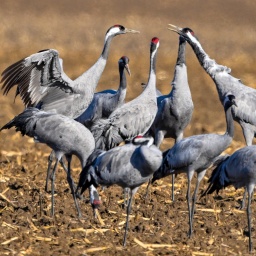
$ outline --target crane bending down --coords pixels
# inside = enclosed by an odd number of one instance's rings
[[[116,184],[124,188],[130,188],[130,197],[127,209],[126,223],[123,244],[125,247],[130,211],[131,213],[132,200],[139,187],[150,179],[155,171],[160,167],[162,160],[162,152],[157,147],[153,145],[153,137],[147,137],[137,136],[132,141],[132,142],[119,147],[114,148],[106,152],[99,155],[88,170],[86,175],[81,175],[80,177],[78,189],[82,193],[93,184],[96,187],[100,185],[109,186]]]
[[[37,141],[48,145],[54,151],[56,160],[52,174],[52,202],[51,215],[54,216],[54,187],[55,175],[58,163],[64,154],[66,156],[68,163],[67,179],[72,192],[76,207],[78,212],[78,216],[81,217],[81,213],[76,198],[74,189],[72,184],[71,171],[70,167],[72,155],[76,155],[79,159],[83,168],[86,164],[87,159],[93,151],[95,147],[95,142],[92,134],[85,126],[74,120],[65,116],[53,113],[51,113],[39,110],[37,108],[29,107],[27,109],[1,128],[0,131],[4,129],[9,129],[16,126],[16,131],[20,131],[22,135],[26,135],[33,138]]]
[[[95,89],[107,63],[111,41],[115,36],[130,33],[139,33],[138,31],[126,28],[121,25],[114,25],[108,29],[106,33],[102,52],[96,63],[75,80],[71,80],[65,73],[63,69],[62,60],[59,56],[58,51],[53,49],[45,50],[39,52],[31,55],[11,65],[3,71],[1,83],[3,83],[2,88],[6,95],[17,84],[16,95],[20,94],[22,101],[26,107],[36,107],[45,111],[58,113],[74,119],[80,116],[87,108],[92,101]],[[48,158],[48,178],[54,155],[53,151]],[[46,182],[45,190],[48,190],[47,177]],[[62,164],[66,173],[68,169]]]
[[[214,82],[216,86],[218,92],[219,98],[224,107],[224,102],[226,94],[233,94],[236,98],[236,102],[239,108],[232,108],[234,120],[239,123],[242,128],[243,134],[247,145],[252,145],[253,138],[255,137],[256,133],[256,90],[243,84],[240,79],[235,78],[231,74],[231,69],[225,66],[217,64],[214,60],[209,57],[202,47],[200,43],[196,37],[193,31],[189,28],[180,28],[176,26],[169,24],[170,28],[169,29],[177,33],[185,39],[189,43],[197,57],[199,62],[204,69],[210,76]]]
[[[155,117],[157,111],[156,96],[156,69],[155,71],[157,50],[159,46],[159,39],[155,37],[151,39],[150,52],[150,66],[149,77],[148,82],[146,87],[140,95],[131,101],[125,104],[118,108],[110,115],[108,119],[102,119],[98,120],[91,130],[94,136],[96,144],[96,148],[100,148],[106,150],[108,150],[118,145],[125,140],[129,140],[140,134],[146,133],[153,121]]]
[[[126,93],[127,84],[126,77],[124,70],[130,75],[129,62],[129,58],[126,56],[122,56],[118,62],[120,78],[120,81],[118,90],[112,90],[110,89],[95,93],[92,101],[88,108],[75,120],[85,125],[90,130],[95,121],[101,118],[108,118],[111,113],[120,106],[124,104]]]
[[[164,138],[175,138],[175,143],[179,141],[183,138],[183,132],[191,120],[194,108],[190,90],[188,82],[187,72],[187,68],[185,60],[185,53],[186,41],[180,36],[179,40],[178,55],[175,68],[174,76],[172,82],[172,89],[169,94],[160,96],[157,98],[157,102],[158,110],[156,116],[152,125],[149,130],[149,134],[154,137],[156,146],[159,148]],[[172,200],[174,200],[174,175],[172,175]]]
[[[222,158],[219,162],[217,166],[213,171],[209,180],[207,181],[210,183],[208,187],[202,195],[210,194],[216,191],[218,195],[219,190],[231,185],[232,185],[237,189],[243,187],[245,187],[248,193],[247,216],[248,221],[249,237],[249,250],[251,253],[253,249],[252,245],[251,230],[251,202],[252,196],[256,182],[256,146],[248,146],[238,150],[230,156],[226,156]],[[243,199],[242,204],[245,203]]]
[[[227,95],[225,101],[224,106],[226,117],[226,124],[227,126],[226,131],[223,135],[215,134],[208,134],[196,135],[182,139],[178,142],[167,152],[165,152],[165,157],[161,166],[153,175],[152,183],[156,180],[167,176],[173,174],[186,173],[188,181],[187,198],[189,217],[189,229],[188,236],[191,237],[192,233],[193,220],[196,198],[200,182],[204,176],[207,170],[221,153],[229,146],[234,135],[234,125],[232,117],[231,107],[236,104],[234,95]],[[192,199],[192,205],[190,202],[190,186],[192,178],[195,172],[197,173],[197,181],[195,190]]]

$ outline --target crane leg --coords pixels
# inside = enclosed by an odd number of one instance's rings
[[[55,186],[54,188],[55,182],[55,177],[57,166],[59,162],[59,160],[57,157],[56,160],[53,171],[52,170],[51,181],[51,204],[52,202],[51,209],[51,216],[54,217],[54,192]]]
[[[172,174],[172,201],[174,201],[174,188],[175,178],[175,174]]]
[[[147,198],[148,197],[150,184],[151,184],[151,179],[149,179],[146,189],[146,192],[144,198],[145,203]]]
[[[48,183],[50,176],[51,167],[53,160],[54,155],[55,155],[53,150],[52,150],[48,158],[48,165],[47,172],[46,181],[45,188],[45,192],[48,192]]]
[[[254,188],[253,186],[251,190],[249,187],[248,192],[248,199],[247,212],[248,224],[249,240],[249,252],[251,253],[253,249],[252,245],[251,230],[251,203],[252,193]]]
[[[129,216],[131,211],[132,205],[132,201],[134,196],[138,189],[138,186],[137,188],[131,189],[130,190],[130,198],[128,204],[127,210],[126,223],[124,237],[123,242],[123,246],[126,246],[126,239],[128,230],[129,222]]]
[[[190,190],[191,182],[194,172],[194,170],[191,170],[187,172],[188,180],[187,198],[188,211],[189,215],[189,228],[188,237],[191,238],[192,234],[192,220],[191,203]]]
[[[242,209],[240,210],[244,209],[245,205],[247,190],[246,186],[245,188],[242,201],[241,204],[242,205],[238,208],[240,209]]]
[[[71,190],[72,195],[74,200],[75,206],[77,210],[78,214],[78,218],[81,218],[82,216],[80,208],[78,204],[77,198],[76,197],[75,190],[72,177],[71,174],[71,157],[67,157],[68,163],[67,180]]]

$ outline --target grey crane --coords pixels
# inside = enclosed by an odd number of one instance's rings
[[[129,58],[126,56],[122,56],[118,62],[120,78],[120,81],[118,90],[114,90],[110,89],[102,91],[95,93],[92,101],[88,108],[83,112],[84,113],[75,119],[80,122],[90,129],[95,121],[101,118],[108,118],[111,113],[117,108],[124,104],[125,98],[126,97],[127,83],[125,74],[124,70],[126,70],[130,76],[129,62]]]
[[[251,202],[252,196],[256,182],[256,146],[252,145],[240,149],[235,152],[230,156],[226,156],[222,158],[219,162],[217,166],[213,171],[208,181],[210,183],[208,187],[201,196],[212,193],[216,191],[218,195],[219,190],[228,186],[233,185],[237,189],[243,187],[245,187],[248,193],[247,216],[248,221],[249,239],[249,251],[252,252],[253,248],[252,244],[251,231]],[[242,203],[244,203],[244,199]]]
[[[215,160],[230,144],[234,135],[234,125],[232,116],[231,107],[236,104],[234,95],[227,95],[225,101],[224,106],[226,117],[226,122],[227,126],[226,131],[223,135],[217,134],[206,134],[196,135],[182,139],[178,142],[166,153],[161,166],[158,171],[154,173],[152,181],[153,182],[168,175],[173,174],[186,173],[188,181],[187,198],[189,217],[189,229],[188,236],[191,237],[192,233],[193,220],[196,198],[200,182],[204,176],[207,170]],[[191,205],[190,186],[192,178],[195,172],[197,173],[197,178],[196,187],[192,199],[192,203]]]
[[[158,110],[152,126],[150,127],[149,134],[154,137],[156,146],[159,148],[164,138],[175,138],[175,143],[179,141],[183,138],[183,132],[191,120],[194,108],[190,90],[188,82],[187,72],[187,68],[185,60],[185,52],[186,42],[184,38],[180,36],[179,40],[178,55],[175,68],[174,76],[172,82],[172,88],[169,94],[160,96],[157,98],[157,102]],[[174,200],[174,175],[172,175],[172,200]]]
[[[256,132],[256,90],[243,84],[240,79],[235,78],[231,74],[231,69],[225,66],[217,64],[214,60],[209,57],[202,47],[200,43],[196,37],[193,31],[189,28],[180,28],[176,26],[169,24],[170,28],[169,29],[177,33],[185,39],[189,43],[197,57],[199,62],[204,69],[210,76],[214,82],[216,86],[218,92],[219,98],[223,106],[225,97],[228,93],[233,94],[236,98],[238,108],[233,108],[233,117],[235,121],[239,123],[242,128],[243,134],[247,145],[251,145]]]
[[[120,186],[123,188],[130,188],[130,197],[127,209],[127,212],[125,230],[123,242],[124,247],[126,244],[126,239],[128,228],[129,217],[131,210],[132,200],[139,187],[144,183],[148,181],[154,172],[160,167],[162,160],[162,153],[153,143],[153,137],[137,136],[132,141],[132,142],[119,147],[116,147],[106,152],[99,155],[92,166],[86,171],[87,175],[82,175],[81,174],[78,187],[81,194],[82,193],[93,184],[96,187],[100,185],[106,186],[110,186],[115,184]]]
[[[156,96],[156,69],[155,71],[157,51],[160,43],[158,38],[154,37],[151,41],[150,50],[150,65],[149,76],[147,86],[140,95],[131,101],[125,104],[118,108],[110,115],[108,119],[102,119],[98,120],[91,130],[94,136],[96,144],[96,148],[100,148],[108,150],[120,144],[122,141],[132,139],[137,135],[146,133],[153,121],[155,117],[157,111]]]
[[[92,134],[85,126],[74,120],[63,115],[43,111],[33,107],[29,107],[1,128],[0,131],[4,129],[9,129],[16,126],[16,131],[20,131],[22,135],[26,135],[33,138],[38,142],[47,144],[54,151],[56,160],[52,174],[52,180],[51,184],[52,188],[52,206],[51,210],[52,218],[54,215],[54,188],[55,174],[59,160],[65,155],[68,162],[68,166],[67,179],[69,183],[78,213],[78,216],[81,217],[81,213],[76,198],[71,176],[71,169],[70,167],[72,155],[76,155],[79,159],[83,168],[86,164],[87,159],[93,151],[95,147],[95,141]]]
[[[17,62],[5,69],[2,74],[2,79],[4,94],[7,94],[11,88],[17,85],[16,96],[20,94],[22,100],[26,107],[29,106],[37,107],[45,111],[52,111],[74,119],[81,115],[91,102],[93,98],[94,92],[100,78],[106,65],[109,52],[110,44],[114,36],[130,33],[138,33],[138,31],[126,28],[121,25],[114,25],[106,32],[103,50],[99,58],[94,65],[75,80],[71,80],[63,71],[62,61],[59,57],[58,51],[51,49],[41,51]]]
[[[16,97],[19,93],[25,106],[31,106],[36,107],[48,112],[50,111],[58,113],[74,119],[82,114],[92,101],[95,89],[106,65],[111,41],[115,36],[130,33],[139,33],[138,31],[126,28],[121,25],[114,25],[108,29],[106,33],[102,52],[95,64],[75,80],[71,80],[63,71],[62,59],[60,59],[58,51],[53,49],[45,50],[39,52],[31,55],[13,64],[4,70],[2,74],[2,89],[4,90],[4,94],[8,94],[9,90],[17,84]],[[54,155],[53,151],[48,158],[48,164],[47,177],[49,176]],[[45,190],[48,191],[48,177],[46,180]],[[61,159],[62,166],[66,172],[67,170]]]

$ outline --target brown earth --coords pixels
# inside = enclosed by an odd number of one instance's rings
[[[111,187],[101,193],[102,204],[99,211],[104,224],[93,218],[92,211],[87,201],[81,203],[84,219],[78,220],[64,172],[60,167],[57,175],[56,214],[54,220],[50,216],[50,195],[44,191],[48,155],[51,150],[44,145],[35,144],[31,138],[23,137],[11,130],[1,132],[0,145],[0,255],[247,255],[248,245],[246,211],[237,210],[243,191],[230,188],[220,193],[198,201],[194,222],[194,233],[191,239],[187,239],[188,223],[186,193],[186,176],[180,174],[175,185],[175,203],[170,200],[170,179],[166,178],[152,185],[150,197],[144,202],[145,185],[138,192],[134,203],[126,248],[122,247],[125,218],[125,210],[122,204],[122,190],[117,187]],[[161,39],[157,63],[157,86],[164,93],[169,92],[177,53],[178,36],[166,29],[168,22],[180,26],[188,26],[194,30],[206,52],[218,62],[231,67],[234,76],[242,79],[244,83],[252,87],[255,77],[256,5],[254,1],[245,0],[207,1],[166,1],[88,1],[83,0],[69,1],[38,1],[1,1],[0,16],[0,71],[20,59],[42,49],[51,48],[57,49],[64,60],[64,69],[71,78],[75,78],[94,63],[101,51],[105,32],[111,25],[118,24],[141,31],[141,35],[126,35],[115,38],[112,43],[107,66],[99,84],[98,90],[117,87],[118,83],[117,60],[123,55],[129,56],[132,76],[128,78],[129,87],[127,97],[129,101],[141,92],[140,83],[147,81],[149,62],[149,44],[152,37],[157,36]],[[200,66],[189,45],[187,51],[187,61],[189,80],[195,106],[192,122],[186,130],[185,135],[225,131],[224,113],[216,92],[215,85]],[[7,96],[0,95],[0,127],[24,109],[20,99],[13,103],[14,91]],[[245,145],[240,128],[237,124],[234,141],[226,152],[230,153]],[[73,176],[77,180],[80,170],[77,158],[73,163]],[[169,148],[173,144],[173,140],[165,140],[161,149]],[[206,188],[209,170],[200,187],[201,191]],[[253,217],[256,210],[256,203],[253,199],[252,207]],[[255,234],[254,229],[252,235],[255,248]]]

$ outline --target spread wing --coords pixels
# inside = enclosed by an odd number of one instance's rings
[[[60,59],[57,51],[53,49],[44,50],[32,55],[13,64],[4,70],[2,74],[2,78],[1,83],[3,83],[2,88],[4,90],[4,94],[8,94],[11,88],[17,85],[16,94],[15,98],[19,93],[25,106],[35,106],[42,101],[43,104],[45,98],[54,91],[55,95],[55,98],[65,98],[64,95],[69,94],[73,91],[73,81],[63,72],[62,63],[62,59]]]

